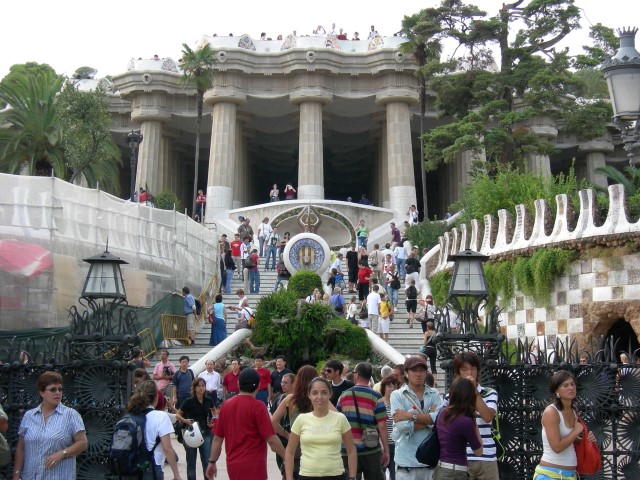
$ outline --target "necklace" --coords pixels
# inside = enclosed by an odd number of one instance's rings
[[[54,409],[53,411],[52,411],[48,414],[45,415],[44,412],[42,412],[43,418],[46,419],[50,417],[55,411]]]

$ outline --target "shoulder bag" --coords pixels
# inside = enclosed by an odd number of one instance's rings
[[[429,468],[435,468],[439,462],[440,454],[440,444],[436,425],[437,417],[432,426],[432,433],[425,438],[417,448],[415,456],[418,461],[419,462],[425,465]]]
[[[602,461],[600,452],[597,444],[592,442],[588,441],[587,437],[589,432],[585,423],[579,416],[577,419],[583,426],[582,439],[579,443],[574,444],[577,458],[577,465],[576,469],[579,474],[584,475],[591,475],[600,471],[602,467]]]
[[[355,408],[357,416],[358,422],[362,428],[362,438],[364,446],[368,448],[377,448],[379,445],[379,435],[376,427],[368,427],[363,425],[361,419],[357,402],[357,398],[354,391],[352,389],[352,394]]]

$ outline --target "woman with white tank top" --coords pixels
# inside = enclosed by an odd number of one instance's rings
[[[574,480],[578,478],[576,473],[577,459],[574,444],[582,441],[582,435],[583,427],[577,419],[577,408],[575,404],[577,392],[575,377],[567,371],[559,370],[553,376],[550,383],[550,392],[555,402],[545,408],[542,418],[542,432],[543,454],[534,474],[533,480]],[[589,441],[596,441],[593,433],[589,432]]]

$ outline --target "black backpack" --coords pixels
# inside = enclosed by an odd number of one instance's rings
[[[146,415],[154,409],[149,408],[145,412],[138,414],[127,413],[115,424],[109,454],[109,459],[112,473],[119,476],[140,475],[154,466],[153,453],[161,440],[157,437],[154,447],[149,451],[146,446],[145,437]]]
[[[198,316],[202,314],[202,304],[200,300],[196,298],[197,299],[194,299],[196,309],[196,313]]]

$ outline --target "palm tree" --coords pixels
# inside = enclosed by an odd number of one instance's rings
[[[215,56],[210,44],[206,43],[199,48],[192,50],[187,44],[183,44],[182,57],[182,62],[183,80],[186,85],[191,85],[195,86],[197,93],[197,123],[196,136],[195,159],[193,200],[192,207],[194,212],[198,186],[198,175],[200,144],[200,138],[203,109],[203,103],[204,93],[212,86],[214,72]],[[199,219],[201,223],[204,219]]]
[[[595,172],[605,176],[614,184],[622,184],[628,199],[640,193],[640,169],[634,166],[626,166],[622,172],[613,166],[607,165],[607,166],[595,168]],[[607,193],[608,189],[602,187],[596,186],[596,190]]]
[[[438,63],[442,50],[441,42],[436,36],[440,29],[438,24],[432,20],[425,21],[424,11],[410,16],[405,16],[402,23],[402,31],[408,40],[400,45],[401,52],[411,53],[419,68],[416,72],[418,83],[420,106],[420,137],[421,179],[423,195],[423,206],[424,220],[428,219],[428,210],[426,184],[426,172],[424,164],[424,144],[422,138],[424,134],[424,119],[426,108],[426,98],[427,82],[433,73],[430,62]]]
[[[0,100],[5,102],[10,106],[0,116],[0,123],[8,124],[8,128],[0,129],[0,170],[9,173],[26,173],[30,175],[50,175],[52,171],[57,177],[65,178],[66,170],[62,145],[63,129],[56,111],[55,101],[62,84],[63,78],[52,71],[46,71],[33,75],[18,75],[10,82],[0,83]]]

